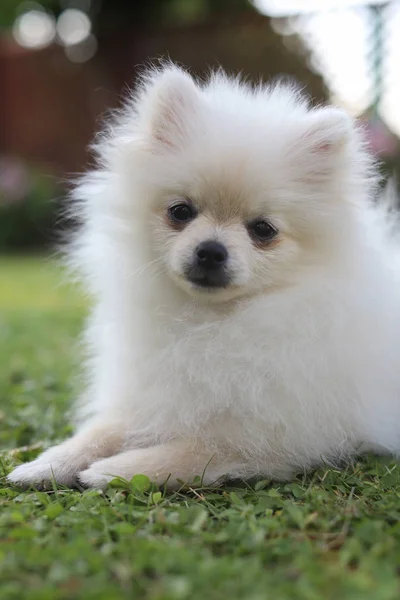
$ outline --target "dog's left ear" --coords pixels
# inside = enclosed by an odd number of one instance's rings
[[[351,118],[343,111],[336,108],[331,107],[314,109],[310,111],[305,119],[301,132],[296,141],[294,151],[296,155],[297,164],[301,166],[303,172],[302,179],[310,182],[317,181],[331,176],[333,171],[346,160],[348,146],[354,138],[354,126]]]
[[[155,150],[175,150],[182,149],[191,132],[191,124],[194,120],[199,107],[199,91],[191,76],[181,68],[174,66],[169,66],[150,76],[144,89],[144,95],[138,110],[146,129],[146,133],[150,136],[150,142]]]
[[[309,151],[322,158],[332,156],[340,151],[351,138],[353,130],[353,126],[351,118],[343,111],[337,108],[329,107],[330,108],[313,109],[308,115],[307,129],[302,136],[302,141]]]

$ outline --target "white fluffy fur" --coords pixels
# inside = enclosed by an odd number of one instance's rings
[[[87,340],[90,350],[89,381],[80,413],[81,424],[75,436],[12,472],[10,481],[26,486],[47,483],[53,476],[57,482],[71,486],[78,479],[85,486],[105,486],[112,476],[130,477],[139,472],[172,485],[200,474],[207,485],[228,477],[267,477],[285,479],[324,461],[337,463],[367,449],[397,454],[400,448],[400,283],[399,246],[384,214],[372,205],[377,188],[374,167],[350,118],[333,107],[312,108],[296,89],[282,85],[253,89],[218,72],[201,85],[175,65],[152,71],[144,78],[138,93],[110,125],[96,146],[99,167],[84,177],[74,193],[82,226],[70,252],[96,302],[87,330]],[[182,268],[199,242],[212,238],[227,245],[232,284],[224,290],[213,292],[195,289],[184,277]],[[181,232],[169,227],[165,216],[168,206],[181,198],[191,198],[200,215]],[[276,241],[260,249],[250,238],[244,223],[262,215],[280,231]]]

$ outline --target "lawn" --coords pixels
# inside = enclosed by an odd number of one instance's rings
[[[63,284],[65,274],[52,260],[40,258],[0,258],[0,441],[2,450],[0,461],[0,595],[3,600],[94,599],[187,600],[290,600],[398,600],[400,596],[400,469],[394,462],[372,459],[355,464],[343,472],[326,468],[286,485],[263,482],[214,490],[196,489],[167,495],[152,488],[146,478],[135,477],[130,484],[110,488],[104,494],[97,491],[80,492],[61,489],[46,493],[33,490],[24,492],[6,485],[4,476],[13,465],[36,456],[40,449],[68,434],[68,409],[79,385],[76,375],[79,358],[79,336],[86,305],[78,291]]]

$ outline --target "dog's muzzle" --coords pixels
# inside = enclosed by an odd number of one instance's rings
[[[201,242],[194,251],[193,261],[188,267],[185,272],[186,278],[194,285],[205,288],[224,288],[229,285],[230,281],[227,269],[228,257],[228,252],[225,246],[219,242],[212,240]]]

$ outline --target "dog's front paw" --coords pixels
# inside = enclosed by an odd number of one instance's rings
[[[74,443],[74,438],[60,444],[47,450],[39,456],[36,460],[22,464],[14,469],[7,478],[10,483],[26,488],[30,487],[34,487],[42,489],[51,489],[53,483],[73,488],[76,484],[76,475],[88,466],[88,459],[84,451]]]
[[[43,457],[21,465],[15,468],[7,477],[8,482],[18,486],[26,488],[31,487],[36,487],[42,489],[49,489],[54,481],[58,484],[70,487],[76,485],[76,470],[68,460],[64,461],[56,460],[51,462]]]
[[[104,461],[98,461],[87,469],[81,472],[77,477],[78,482],[85,488],[92,488],[104,490],[108,484],[114,477],[105,473],[103,468],[100,464]]]
[[[112,424],[108,422],[95,422],[64,442],[47,450],[34,461],[21,465],[9,474],[8,482],[24,487],[37,487],[49,489],[54,481],[58,484],[69,487],[75,487],[77,483],[77,475],[88,468],[90,464],[102,456],[107,456],[118,450],[122,440],[123,426]]]

